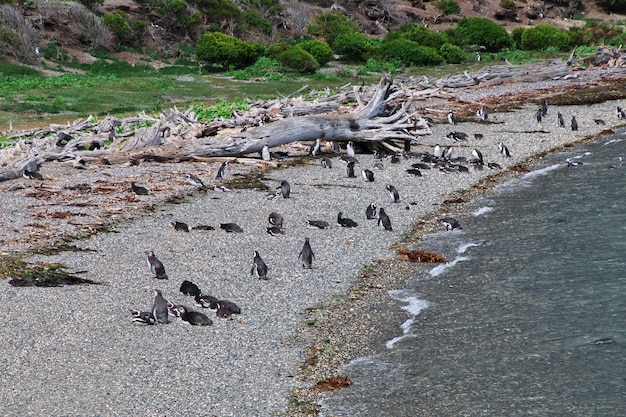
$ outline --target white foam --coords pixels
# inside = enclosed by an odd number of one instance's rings
[[[391,349],[399,341],[407,337],[408,333],[410,330],[411,326],[414,322],[414,318],[424,309],[428,307],[428,302],[419,298],[416,294],[408,290],[393,290],[388,292],[392,299],[402,302],[407,303],[407,304],[401,308],[407,312],[412,316],[400,326],[403,332],[402,336],[396,337],[386,342],[386,348]]]
[[[494,210],[494,208],[489,206],[484,206],[486,207],[482,207],[472,213],[473,216],[477,217],[486,213],[490,212]]]
[[[608,141],[603,144],[604,145],[606,146],[607,145],[614,143],[618,143],[623,141],[623,139],[612,139]],[[626,132],[622,133],[625,134],[626,134]]]
[[[440,275],[446,271],[448,269],[454,267],[458,262],[467,261],[471,259],[468,257],[459,256],[452,261],[439,265],[431,270],[429,273],[432,277],[435,277]]]
[[[458,254],[462,254],[466,252],[470,247],[474,247],[482,245],[479,243],[470,243],[472,242],[461,245],[458,249],[457,247],[457,252]]]
[[[536,170],[532,171],[526,174],[520,178],[494,187],[495,191],[501,191],[511,189],[516,189],[530,186],[535,178],[548,175],[552,171],[561,168],[565,167],[565,164],[555,164]]]

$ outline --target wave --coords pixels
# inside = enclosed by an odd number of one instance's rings
[[[411,326],[414,322],[414,318],[424,309],[428,307],[428,301],[418,298],[419,295],[409,290],[392,290],[388,293],[392,299],[400,302],[407,303],[407,304],[401,308],[407,312],[412,316],[400,326],[403,332],[401,336],[396,337],[386,342],[386,348],[391,349],[399,341],[407,337],[409,331]]]
[[[472,215],[476,217],[480,216],[486,213],[490,212],[494,210],[494,208],[489,206],[484,206],[473,212]]]
[[[446,271],[448,269],[453,267],[459,262],[467,261],[471,259],[468,257],[460,256],[449,262],[440,265],[432,269],[429,273],[432,277],[436,277],[440,275]]]

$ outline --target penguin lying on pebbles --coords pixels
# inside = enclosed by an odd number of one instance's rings
[[[180,292],[184,294],[184,295],[196,297],[195,296],[201,295],[201,291],[197,285],[187,280],[184,280],[181,285],[180,288]]]
[[[137,195],[147,195],[149,194],[148,190],[144,187],[136,185],[133,181],[131,184],[131,191]]]
[[[283,216],[276,212],[271,212],[268,217],[268,221],[271,225],[281,227],[283,226]]]
[[[221,225],[220,223],[220,228],[224,230],[228,233],[234,233],[232,232],[241,233],[243,232],[243,230],[240,226],[235,223],[222,223]]]
[[[328,222],[321,220],[307,220],[307,223],[308,227],[313,228],[324,229],[330,227],[330,225]]]
[[[462,228],[459,222],[455,219],[451,217],[445,217],[440,220],[441,223],[445,226],[446,230],[447,231],[451,231],[455,229],[462,229]]]
[[[344,218],[343,216],[343,212],[339,212],[337,216],[337,222],[341,227],[345,227],[349,228],[358,226],[358,223],[353,220],[349,218]]]
[[[204,308],[207,308],[212,310],[216,310],[218,307],[218,300],[216,297],[209,295],[197,295],[196,294],[195,299],[196,304]]]
[[[184,306],[177,306],[178,315],[183,321],[187,322],[192,325],[199,326],[208,326],[213,325],[213,321],[207,316],[203,313],[191,310]]]
[[[216,314],[219,317],[225,319],[230,318],[232,314],[241,314],[241,309],[234,303],[228,300],[219,300],[218,303],[218,308]]]
[[[175,221],[171,223],[175,231],[180,231],[189,233],[189,227],[186,223],[182,222]]]
[[[152,312],[142,312],[138,310],[130,309],[133,319],[131,320],[135,323],[145,324],[148,325],[152,325],[156,324],[156,320]]]

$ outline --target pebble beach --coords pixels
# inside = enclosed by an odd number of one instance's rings
[[[186,198],[176,205],[154,197],[152,210],[116,210],[121,220],[102,233],[69,242],[81,250],[30,256],[29,262],[59,263],[100,285],[65,286],[56,288],[14,287],[5,280],[0,282],[0,310],[5,320],[0,329],[0,359],[5,376],[0,391],[0,410],[3,415],[114,416],[272,416],[301,415],[293,400],[314,402],[313,381],[335,375],[340,364],[377,348],[368,341],[390,339],[401,334],[401,328],[375,329],[368,317],[368,296],[388,305],[382,314],[404,317],[401,305],[388,298],[384,289],[418,266],[396,260],[396,245],[413,249],[417,243],[406,236],[418,225],[432,231],[445,229],[436,219],[457,213],[443,201],[480,183],[483,190],[520,173],[510,170],[544,154],[593,137],[624,124],[614,112],[624,102],[611,101],[585,106],[552,106],[541,125],[535,119],[536,105],[524,104],[514,111],[490,114],[489,123],[469,121],[454,125],[439,123],[432,125],[432,135],[421,137],[410,151],[431,153],[435,145],[452,147],[453,157],[472,158],[472,149],[480,149],[486,161],[498,163],[502,168],[469,169],[469,173],[445,173],[435,169],[423,170],[420,178],[405,172],[418,159],[383,160],[383,169],[374,168],[375,160],[372,154],[358,154],[357,177],[348,179],[339,155],[324,154],[334,162],[331,170],[321,166],[318,158],[307,158],[299,166],[268,171],[263,180],[272,192],[286,179],[292,184],[290,198],[266,199],[267,190],[198,191],[178,179],[192,168],[202,179],[217,168],[208,164],[149,165],[80,173],[87,181],[93,176],[149,178],[154,189],[169,179]],[[129,309],[150,311],[154,288],[160,289],[167,300],[206,313],[215,324],[198,328],[173,317],[168,325],[145,326],[132,323]],[[243,312],[223,320],[178,291],[183,280],[193,281],[206,294],[234,301]],[[3,184],[3,239],[26,225],[18,220],[15,207],[39,206],[25,191],[5,192],[16,180]],[[387,231],[365,217],[365,208],[373,201],[386,210],[394,230]],[[152,250],[165,265],[169,280],[154,280],[146,263],[145,251]],[[250,273],[254,251],[258,251],[269,267],[268,280],[260,280]],[[283,216],[285,235],[272,236],[265,231],[271,211]],[[320,354],[320,364],[303,370],[303,362],[321,339],[330,355]],[[315,255],[312,269],[303,269],[297,258],[307,237]],[[175,231],[171,225],[174,220],[192,225],[212,225],[216,230]],[[357,227],[347,228],[336,225],[338,211],[357,222]],[[306,220],[325,220],[332,226],[324,230],[307,227]],[[455,141],[445,137],[451,130],[468,133],[468,141]],[[386,185],[391,183],[399,190],[400,202],[394,203],[387,194]],[[243,233],[226,233],[219,224],[237,222]],[[334,315],[355,318],[349,327],[332,322]],[[376,179],[370,183],[361,177],[361,169],[373,170]],[[354,286],[365,278],[369,287],[355,297]],[[562,112],[567,126],[557,127],[556,112]],[[512,155],[505,158],[497,147],[504,142]],[[575,115],[580,128],[572,132],[568,121]],[[57,168],[44,166],[41,173],[52,175]]]

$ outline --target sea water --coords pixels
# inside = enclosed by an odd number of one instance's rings
[[[322,396],[322,416],[626,416],[626,166],[619,158],[626,155],[626,133],[620,133],[546,158],[543,164],[522,178],[499,186],[493,197],[475,202],[474,214],[464,221],[463,229],[427,236],[424,249],[447,254],[448,262],[431,269],[407,289],[391,293],[390,298],[404,303],[409,319],[404,323],[380,323],[398,326],[399,335],[376,355],[355,360],[340,372],[353,381],[352,387]]]

